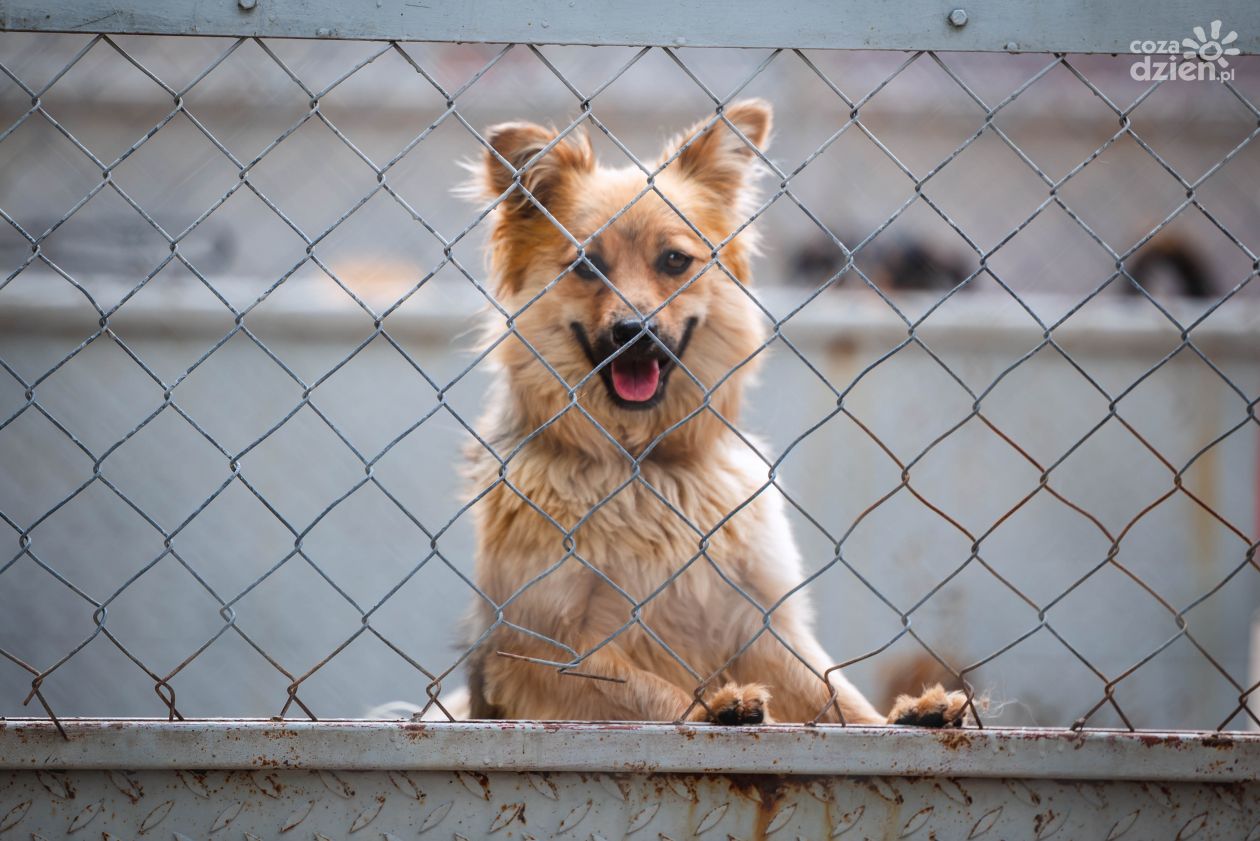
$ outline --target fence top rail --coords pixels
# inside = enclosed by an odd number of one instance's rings
[[[340,770],[451,770],[913,776],[1229,782],[1260,778],[1260,733],[1070,731],[1041,729],[929,730],[838,726],[730,728],[704,725],[518,722],[411,723],[370,721],[284,722],[246,720],[203,720],[179,722],[126,719],[64,719],[65,738],[51,721],[0,719],[0,769],[215,769],[302,768]]]
[[[700,0],[679,5],[669,0],[641,0],[635,4],[603,0],[430,0],[389,0],[350,4],[325,0],[141,0],[124,5],[108,0],[0,0],[0,29],[28,31],[471,42],[512,42],[542,44],[1037,52],[1127,53],[1135,42],[1175,44],[1216,20],[1239,35],[1230,45],[1245,54],[1260,54],[1260,10],[1252,0],[1218,0],[1208,6],[1188,0],[1150,0],[1141,4],[1072,0],[906,0],[894,4],[869,0],[785,0],[769,5],[757,0]]]

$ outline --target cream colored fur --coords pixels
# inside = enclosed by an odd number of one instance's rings
[[[669,721],[687,718],[736,723],[821,720],[868,724],[887,721],[838,670],[828,675],[836,697],[821,676],[837,662],[817,642],[809,597],[799,592],[775,609],[769,622],[785,644],[766,631],[761,607],[774,604],[802,580],[801,562],[779,492],[767,486],[767,466],[735,432],[744,387],[765,334],[765,321],[742,290],[716,266],[677,295],[681,281],[653,270],[658,250],[685,249],[699,270],[711,249],[669,205],[673,204],[712,242],[723,242],[747,215],[756,155],[721,121],[705,131],[703,123],[667,146],[661,158],[685,150],[654,181],[670,202],[650,192],[591,243],[587,253],[600,253],[617,288],[571,274],[553,281],[578,255],[570,243],[517,189],[509,169],[487,154],[475,189],[486,199],[513,191],[491,218],[490,261],[498,300],[510,313],[525,308],[492,355],[500,370],[478,430],[495,452],[474,446],[467,469],[474,493],[492,488],[475,506],[477,583],[503,612],[479,598],[472,607],[471,640],[494,628],[469,661],[472,716],[493,718]],[[520,181],[578,241],[591,236],[645,187],[641,171],[603,168],[582,136],[569,137],[535,160],[555,132],[527,123],[492,127],[486,137],[514,168],[529,165]],[[633,312],[656,313],[664,340],[690,339],[658,405],[643,410],[616,405],[600,375],[590,376],[575,396],[589,418],[570,401],[569,386],[590,375],[592,364],[575,337],[575,324],[592,337]],[[769,141],[770,108],[758,100],[728,106],[725,115],[758,148]],[[723,266],[748,284],[751,233],[734,238],[720,252]],[[941,702],[958,723],[961,693],[942,693]],[[583,677],[521,658],[571,664]],[[501,317],[490,328],[492,340],[507,330]]]

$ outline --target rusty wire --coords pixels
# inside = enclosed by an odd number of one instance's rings
[[[98,314],[98,328],[40,376],[26,380],[0,357],[0,368],[22,387],[25,403],[0,422],[0,432],[28,411],[43,416],[92,461],[92,475],[33,522],[18,522],[0,510],[0,518],[17,540],[17,553],[0,563],[0,575],[25,556],[92,606],[94,631],[55,662],[39,667],[0,647],[0,655],[31,674],[30,694],[55,722],[57,718],[40,689],[49,676],[101,635],[146,673],[172,720],[183,719],[171,681],[224,634],[236,634],[290,682],[278,715],[297,709],[313,720],[317,714],[300,698],[301,685],[363,634],[372,634],[428,679],[428,705],[448,714],[440,699],[442,685],[495,630],[505,626],[554,645],[567,659],[545,660],[498,652],[573,676],[607,679],[581,671],[582,662],[635,627],[645,633],[697,681],[692,709],[719,673],[699,674],[644,621],[641,608],[695,564],[708,564],[729,587],[740,588],[707,552],[712,536],[760,494],[772,488],[824,535],[834,550],[832,558],[777,601],[765,606],[739,591],[764,617],[762,628],[732,655],[726,667],[767,633],[791,650],[772,624],[775,609],[834,567],[843,567],[899,618],[902,628],[881,646],[815,674],[828,684],[832,673],[878,655],[907,635],[974,694],[969,675],[1039,631],[1048,632],[1097,677],[1104,690],[1073,726],[1083,727],[1107,704],[1131,730],[1133,726],[1113,694],[1118,683],[1184,636],[1238,692],[1238,707],[1219,726],[1223,729],[1239,712],[1260,726],[1248,699],[1258,686],[1240,683],[1195,639],[1185,615],[1249,565],[1257,569],[1255,539],[1182,484],[1182,476],[1207,450],[1238,430],[1257,427],[1256,404],[1195,343],[1192,331],[1260,274],[1260,258],[1197,198],[1195,189],[1260,135],[1260,111],[1229,81],[1225,85],[1257,120],[1257,128],[1197,179],[1188,181],[1135,131],[1129,115],[1163,83],[1154,82],[1131,103],[1115,103],[1065,55],[1046,56],[1044,66],[998,102],[988,102],[962,80],[944,56],[914,52],[865,94],[852,98],[799,49],[774,50],[724,96],[713,92],[674,49],[642,47],[597,87],[583,92],[535,46],[506,45],[455,90],[446,89],[398,42],[386,42],[321,89],[312,88],[261,39],[252,39],[309,101],[309,109],[249,160],[238,158],[189,107],[183,97],[250,39],[235,40],[183,88],[173,89],[108,35],[96,35],[42,89],[31,88],[1,62],[0,71],[30,97],[30,108],[0,133],[0,143],[29,119],[44,119],[101,173],[101,180],[46,231],[28,231],[1,207],[0,218],[31,247],[28,258],[0,281],[0,290],[36,261],[80,292]],[[710,413],[756,451],[754,444],[710,403],[724,379],[707,389],[668,348],[660,347],[704,393],[703,403],[635,457],[604,429],[603,435],[631,465],[631,475],[567,529],[510,482],[507,465],[546,425],[507,452],[498,452],[447,402],[446,393],[507,339],[520,341],[568,392],[566,412],[577,412],[598,427],[576,395],[611,359],[575,383],[568,383],[513,325],[517,317],[583,262],[598,274],[584,247],[649,193],[677,210],[653,180],[683,149],[655,167],[640,161],[597,115],[598,96],[654,49],[664,54],[703,92],[713,107],[707,126],[723,125],[749,146],[776,185],[734,232],[714,243],[688,222],[711,256],[653,312],[641,313],[601,274],[609,289],[644,319],[660,311],[710,269],[721,273],[748,296],[770,324],[767,338],[739,368],[776,343],[798,358],[835,397],[835,409],[773,458],[758,451],[768,478],[747,500],[707,530],[695,525],[644,479],[639,466],[663,438],[698,414]],[[452,237],[446,238],[390,184],[390,172],[409,151],[449,120],[459,124],[491,155],[500,157],[459,110],[459,99],[512,50],[529,50],[573,96],[577,112],[542,151],[518,170],[513,184]],[[165,549],[98,602],[41,559],[30,532],[96,482],[106,487],[160,535]],[[338,505],[369,483],[381,491],[422,530],[430,544],[410,571],[374,605],[360,605],[305,551],[303,540]],[[105,459],[166,411],[177,414],[227,461],[230,473],[181,523],[166,530],[100,470]],[[1239,539],[1238,566],[1210,591],[1181,608],[1169,602],[1118,559],[1121,540],[1140,520],[1179,493]],[[235,622],[235,604],[280,569],[295,560],[311,567],[360,615],[361,626],[304,673],[292,673]],[[970,555],[912,605],[895,606],[845,556],[846,541],[871,512],[901,492],[967,539]],[[577,551],[576,532],[610,500],[636,482],[671,509],[694,533],[697,550],[645,600],[636,600]],[[157,84],[171,100],[171,109],[114,160],[103,161],[46,108],[43,98],[89,51],[111,49]],[[555,527],[562,557],[502,603],[495,603],[438,547],[442,537],[462,515],[500,484]],[[390,197],[442,247],[443,258],[386,309],[374,310],[321,259],[314,249],[378,193]],[[500,478],[468,500],[439,528],[425,527],[372,471],[375,465],[414,430],[440,412],[449,416],[500,463]],[[246,337],[302,389],[302,398],[284,416],[239,450],[227,449],[177,401],[178,387],[233,337]],[[1195,355],[1246,403],[1246,416],[1180,466],[1171,462],[1117,411],[1118,401],[1183,351]],[[817,428],[843,414],[896,465],[901,479],[837,534],[813,517],[778,480],[780,464]],[[309,382],[294,371],[246,323],[253,310],[308,263],[329,277],[372,322],[373,331],[325,373]],[[984,400],[1011,372],[1044,348],[1058,354],[1107,402],[1107,413],[1055,461],[1040,462],[983,411]],[[248,305],[236,309],[181,249],[182,241],[241,189],[251,192],[304,241],[306,252]],[[913,470],[935,447],[974,417],[1039,473],[1039,483],[981,532],[970,531],[912,484]],[[223,626],[171,671],[159,675],[129,650],[108,628],[109,605],[167,555],[177,559],[218,603]],[[42,243],[104,189],[123,199],[169,246],[169,254],[112,307],[101,307],[86,288],[43,251]],[[846,396],[875,368],[911,345],[925,352],[972,400],[972,410],[909,459],[902,459],[846,405]],[[1103,558],[1050,601],[1038,603],[998,571],[982,554],[985,539],[1035,497],[1044,492],[1092,523],[1110,547]],[[232,327],[175,379],[166,381],[111,328],[110,319],[172,261],[188,269],[233,316]],[[1200,212],[1250,260],[1252,271],[1196,319],[1183,324],[1131,275],[1124,262],[1191,206]],[[436,391],[437,404],[377,452],[364,452],[313,402],[310,394],[379,337],[388,342]],[[722,263],[722,249],[780,201],[794,204],[845,256],[844,264],[794,309],[777,317]],[[113,342],[163,393],[162,403],[112,445],[98,451],[86,446],[38,398],[39,385],[95,342]],[[168,231],[112,177],[112,172],[181,113],[226,158],[238,175],[232,186],[183,230]],[[577,130],[594,130],[612,141],[645,178],[641,193],[589,237],[579,242],[525,187],[521,175],[556,145]],[[1047,612],[1106,566],[1126,575],[1169,612],[1174,632],[1126,670],[1110,676],[1098,670],[1047,620]],[[312,119],[321,123],[376,174],[376,184],[322,231],[306,232],[250,179],[255,166]],[[772,64],[797,61],[846,104],[850,117],[795,168],[786,171],[755,147],[724,114],[725,107]],[[311,409],[361,463],[365,473],[307,523],[289,522],[252,482],[241,461],[304,408]],[[1061,210],[1115,261],[1115,271],[1055,321],[1043,320],[993,268],[991,257],[1052,206]],[[518,311],[506,311],[475,270],[461,264],[453,249],[481,224],[498,204],[518,194],[533,204],[577,250],[579,256]],[[1111,393],[1056,341],[1055,330],[1112,284],[1129,284],[1179,331],[1180,343],[1123,390]],[[917,175],[863,122],[861,110],[909,67],[929,61],[950,78],[984,115],[973,132],[927,171]],[[966,384],[917,332],[927,318],[980,276],[994,281],[1037,323],[1043,338],[978,391]],[[864,239],[846,245],[793,192],[792,180],[848,131],[862,133],[905,176],[910,195]],[[1065,200],[1061,190],[1118,140],[1133,140],[1186,191],[1184,201],[1135,243],[1117,249],[1091,228]],[[219,595],[173,547],[173,538],[235,482],[249,491],[293,537],[293,549],[236,595]],[[497,620],[449,665],[436,670],[419,663],[372,625],[372,616],[430,561],[441,562],[496,611]],[[322,99],[377,58],[392,51],[437,92],[447,107],[436,119],[386,162],[374,162],[320,107]],[[917,318],[911,318],[855,263],[855,257],[908,210],[922,203],[969,246],[980,265]],[[504,323],[504,330],[448,382],[434,381],[391,334],[384,321],[449,265],[476,289]],[[986,250],[922,188],[987,132],[999,138],[1041,182],[1046,192],[1041,204]],[[843,384],[833,384],[782,331],[791,319],[844,276],[855,276],[904,322],[906,337]],[[1048,175],[993,119],[1046,74],[1061,66],[1116,116],[1117,128],[1106,141],[1057,180]],[[1121,425],[1169,471],[1170,488],[1114,531],[1053,484],[1055,469],[1111,420]],[[951,663],[912,627],[915,612],[971,564],[980,567],[1027,605],[1036,620],[975,663]],[[580,564],[625,597],[630,618],[595,648],[582,652],[504,619],[504,610],[528,588],[569,561]]]

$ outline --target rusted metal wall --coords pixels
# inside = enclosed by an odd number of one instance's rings
[[[1251,736],[1088,732],[988,731],[941,733],[873,728],[720,728],[660,725],[293,723],[69,722],[64,740],[49,722],[0,723],[0,838],[202,839],[479,838],[669,839],[982,838],[1260,839],[1260,739]]]

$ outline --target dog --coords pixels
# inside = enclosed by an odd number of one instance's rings
[[[934,686],[918,697],[900,696],[889,714],[880,714],[839,671],[814,635],[800,564],[781,497],[766,488],[767,468],[751,449],[758,444],[737,429],[742,397],[763,342],[765,320],[740,285],[749,281],[754,232],[737,230],[752,211],[754,174],[771,132],[772,108],[762,100],[744,100],[668,142],[652,178],[636,167],[610,168],[598,162],[588,137],[520,121],[496,125],[485,134],[490,149],[473,165],[472,196],[497,203],[488,218],[488,269],[494,296],[512,320],[497,319],[490,355],[498,371],[466,470],[475,490],[476,582],[481,591],[470,616],[469,713],[475,719],[703,721],[727,725],[809,721],[961,727],[969,704],[967,694]]]

